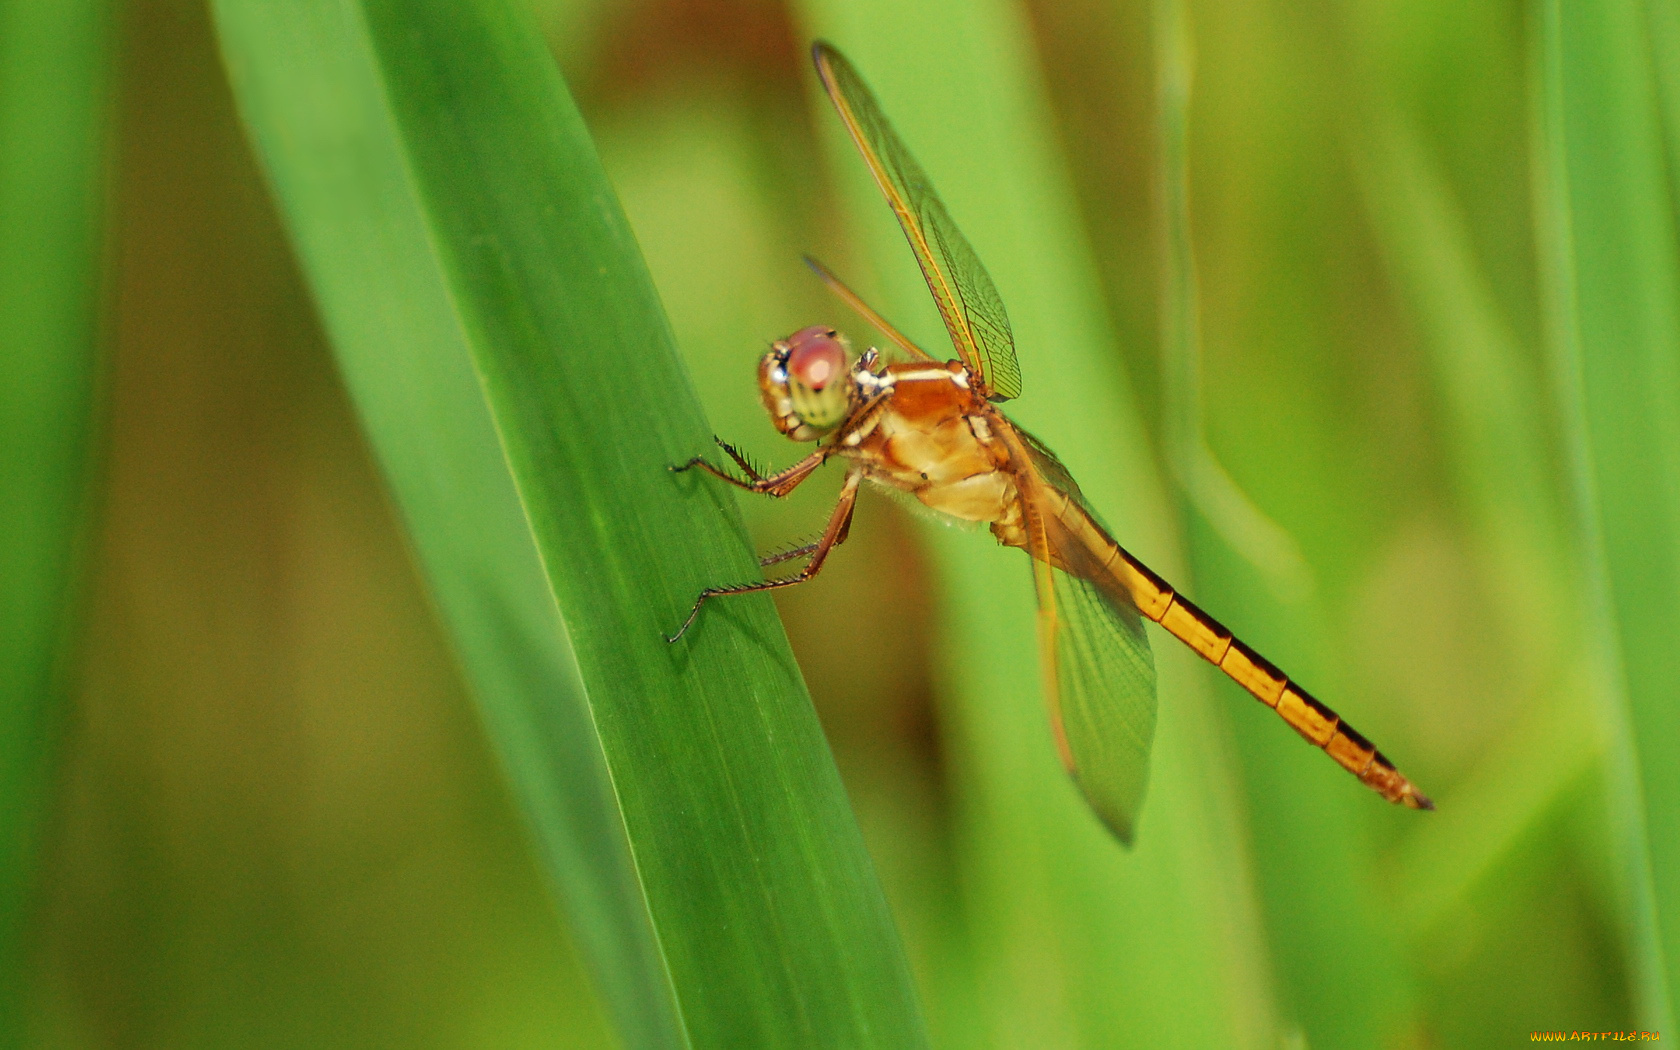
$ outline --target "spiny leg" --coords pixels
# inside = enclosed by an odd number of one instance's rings
[[[714,435],[714,441],[740,468],[745,474],[755,482],[764,480],[763,476],[752,462],[735,446]]]
[[[761,557],[760,562],[761,567],[768,567],[783,562],[815,553],[824,543],[820,536],[816,541],[799,544],[779,552]],[[852,517],[848,516],[832,546],[838,546],[847,540]]]
[[[717,443],[752,480],[744,481],[711,463],[701,456],[697,456],[686,462],[669,468],[672,472],[681,473],[694,468],[699,468],[737,487],[779,498],[786,496],[826,461],[831,452],[826,448],[820,448],[786,469],[769,475],[763,475],[733,446],[715,437]]]
[[[800,544],[778,552],[760,557],[759,562],[761,568],[767,568],[780,563],[813,554],[819,547],[821,541]]]
[[[862,473],[855,471],[848,475],[821,539],[812,546],[811,559],[800,572],[790,577],[753,583],[707,588],[700,592],[686,619],[676,632],[665,639],[672,644],[682,637],[693,623],[707,599],[719,596],[767,591],[796,585],[813,579],[819,572],[829,552],[847,537]]]

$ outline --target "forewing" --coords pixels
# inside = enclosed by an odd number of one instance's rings
[[[978,256],[950,217],[925,174],[891,126],[872,93],[848,60],[830,45],[818,41],[812,53],[821,81],[894,211],[910,243],[960,358],[985,384],[990,400],[1001,401],[1018,396],[1022,387],[1010,326],[1004,305]]]
[[[1019,472],[1039,610],[1041,658],[1045,666],[1045,689],[1053,730],[1063,761],[1093,809],[1123,843],[1129,845],[1147,786],[1149,757],[1156,723],[1156,683],[1152,656],[1142,617],[1117,581],[1098,587],[1103,557],[1080,542],[1066,520],[1069,514],[1089,514],[1069,473],[1042,444],[1017,429],[1021,443],[1013,446],[1029,454],[1029,465]]]

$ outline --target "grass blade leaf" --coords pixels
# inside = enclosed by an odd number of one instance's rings
[[[223,0],[217,10],[235,85],[343,364],[498,749],[628,1046],[920,1045],[920,1028],[898,942],[800,679],[766,600],[744,599],[711,608],[681,645],[662,641],[702,585],[753,578],[756,568],[728,495],[665,467],[708,449],[709,438],[643,265],[572,102],[540,43],[511,4],[415,5],[318,0],[286,6]]]
[[[87,459],[94,385],[108,74],[107,6],[99,0],[54,4],[12,0],[0,4],[0,349],[0,600],[0,1021],[0,1045],[24,1031],[16,1012],[27,985],[20,941],[53,772],[54,728],[64,696],[65,651],[71,622],[74,568],[88,487]]]

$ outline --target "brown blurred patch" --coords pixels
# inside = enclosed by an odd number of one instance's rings
[[[609,14],[599,50],[591,64],[597,74],[586,87],[594,102],[610,105],[687,74],[700,64],[712,70],[726,70],[767,94],[798,95],[806,68],[804,50],[787,7],[775,0],[646,0],[617,8]]]

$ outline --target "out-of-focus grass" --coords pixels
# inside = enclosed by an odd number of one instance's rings
[[[1680,418],[1680,246],[1657,78],[1646,11],[1629,5],[1536,3],[1540,36],[1542,204],[1556,381],[1571,472],[1574,521],[1584,547],[1581,597],[1592,618],[1584,635],[1608,682],[1601,716],[1608,725],[1611,834],[1629,887],[1623,904],[1642,1021],[1656,1028],[1671,1027],[1680,983],[1680,782],[1671,773],[1680,763],[1680,646]],[[1673,41],[1665,41],[1654,54],[1671,57]]]
[[[115,44],[110,404],[104,513],[93,544],[87,625],[36,927],[30,1029],[9,1031],[38,1047],[320,1047],[604,1044],[601,1008],[559,925],[388,503],[239,125],[203,4],[183,0],[129,8]]]
[[[40,860],[43,817],[50,811],[58,729],[68,690],[76,562],[91,501],[87,451],[91,434],[103,225],[108,94],[108,6],[99,0],[64,3],[9,0],[0,4],[0,1045],[14,1045],[23,1031],[20,1003],[29,986],[22,941],[26,906]]]
[[[1162,454],[1179,491],[1190,547],[1196,598],[1310,689],[1330,696],[1319,583],[1292,536],[1264,514],[1229,474],[1212,449],[1207,431],[1199,282],[1192,224],[1190,131],[1197,59],[1187,4],[1177,0],[1161,0],[1151,10],[1157,70],[1157,159],[1160,189]],[[1319,757],[1289,749],[1295,742],[1228,681],[1217,680],[1214,691],[1245,715],[1238,741],[1251,791],[1249,814],[1256,848],[1256,869],[1284,1012],[1314,1046],[1378,1046],[1387,1033],[1411,1030],[1409,983],[1397,955],[1400,939],[1374,899],[1356,813],[1372,801],[1336,785],[1323,766],[1303,778],[1300,768]],[[1363,726],[1367,720],[1341,704],[1342,716]]]

